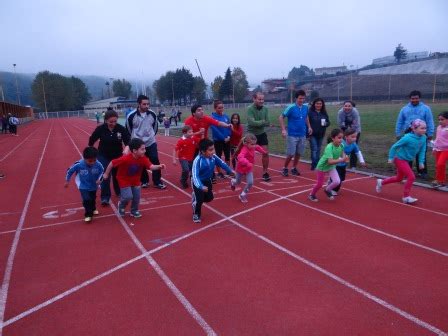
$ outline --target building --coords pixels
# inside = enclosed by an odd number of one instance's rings
[[[421,52],[415,52],[407,53],[406,58],[404,58],[400,61],[403,62],[415,60],[427,58],[429,57],[429,52],[427,51],[423,51]],[[375,65],[383,65],[392,64],[396,63],[396,60],[394,56],[384,56],[386,57],[377,58],[372,60],[372,64]]]
[[[126,114],[127,111],[137,108],[137,104],[136,100],[128,100],[123,97],[114,97],[106,99],[100,100],[90,102],[83,106],[86,113],[94,113],[98,112],[101,113],[107,110],[107,108],[112,108],[116,111],[120,113]]]
[[[315,73],[316,76],[327,75],[335,75],[339,73],[343,73],[348,71],[347,67],[345,66],[338,66],[336,67],[328,67],[316,68],[314,69]]]
[[[288,80],[285,78],[281,78],[283,79],[268,79],[263,81],[262,84],[262,90],[264,93],[277,92],[279,91],[279,88],[283,88],[287,91],[288,82],[287,84]]]

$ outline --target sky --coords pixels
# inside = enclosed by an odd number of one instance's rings
[[[392,55],[399,42],[409,51],[448,51],[448,1],[442,0],[377,0],[373,1],[351,0],[328,1],[274,0],[192,0],[186,1],[118,0],[0,0],[0,70],[13,71],[13,63],[17,64],[16,71],[22,73],[36,73],[43,70],[69,75],[96,75],[115,78],[154,80],[170,70],[185,66],[196,76],[200,75],[195,62],[196,58],[206,82],[210,84],[217,75],[223,76],[227,68],[241,67],[246,73],[250,84],[259,84],[263,79],[285,77],[291,69],[302,64],[312,68],[343,65],[359,67],[371,64],[373,58]]]

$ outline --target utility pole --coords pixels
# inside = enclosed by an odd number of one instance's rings
[[[19,89],[17,77],[16,70],[16,64],[13,64],[14,69],[14,73],[16,85],[17,102],[19,106],[20,105],[21,105]]]
[[[45,115],[48,120],[48,113],[47,109],[46,96],[44,82],[43,76],[41,77],[43,92],[44,103],[45,111]]]
[[[338,77],[337,84],[337,100],[339,103],[340,99],[340,82]]]
[[[174,108],[174,98],[175,100],[174,95],[174,89],[173,78],[171,78],[172,90],[172,105]]]
[[[352,91],[353,83],[353,72],[351,72],[350,75],[350,100],[353,100],[353,89]]]
[[[436,79],[437,81],[436,76],[436,72],[434,75],[433,93],[432,101],[434,104],[435,100],[436,86]]]
[[[195,59],[195,61],[196,63],[201,77],[204,82],[205,83],[201,70],[198,63],[197,59]],[[206,89],[206,98],[208,99],[209,97]],[[233,84],[233,81],[232,82]]]
[[[390,73],[389,78],[388,92],[389,98],[389,102],[391,99],[391,75]]]

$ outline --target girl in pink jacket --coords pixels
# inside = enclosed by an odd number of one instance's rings
[[[235,190],[236,185],[240,184],[242,176],[246,174],[246,183],[247,183],[245,187],[239,196],[240,201],[244,203],[248,202],[247,198],[247,194],[252,186],[253,184],[253,168],[255,156],[255,150],[262,154],[267,154],[267,152],[260,146],[256,144],[257,140],[253,134],[248,134],[242,138],[235,152],[235,157],[237,157],[236,172],[236,177],[230,181],[232,191]]]

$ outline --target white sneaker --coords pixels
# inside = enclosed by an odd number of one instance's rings
[[[338,196],[338,192],[337,192],[333,190],[331,190],[331,194],[334,196]]]
[[[382,181],[384,180],[380,179],[377,179],[376,184],[376,192],[379,193],[382,191]]]
[[[416,202],[417,201],[419,200],[410,196],[409,196],[407,197],[402,198],[403,203],[407,204],[411,204]]]

